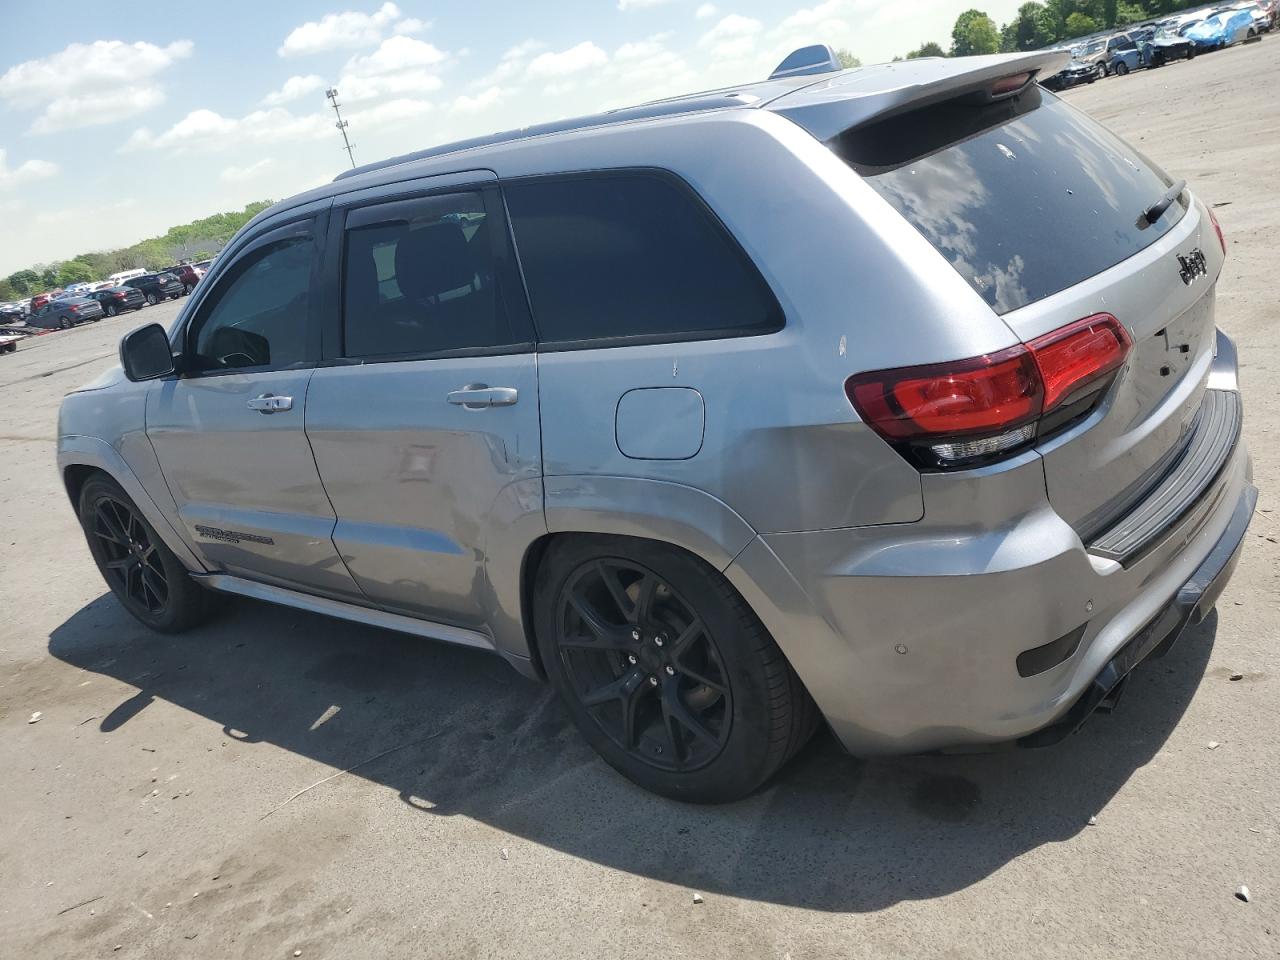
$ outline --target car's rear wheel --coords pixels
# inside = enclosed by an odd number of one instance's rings
[[[122,605],[143,624],[161,632],[177,632],[190,628],[205,618],[212,609],[212,596],[192,580],[184,566],[163,542],[121,487],[105,475],[97,475],[85,482],[80,494],[79,517],[92,555],[104,579]]]
[[[534,599],[537,642],[547,674],[584,736],[610,765],[637,784],[667,797],[694,802],[724,802],[744,797],[768,779],[808,740],[816,725],[816,707],[767,630],[724,577],[693,556],[664,544],[622,537],[587,536],[564,539],[552,544],[539,568]]]
[[[184,285],[183,296],[190,295],[193,289],[193,285],[187,284]]]
[[[148,305],[153,306],[157,305],[159,301],[158,297],[153,293],[147,293],[145,298]]]
[[[1114,69],[1116,76],[1122,77],[1127,75],[1130,71],[1126,63],[1121,62],[1116,65]]]
[[[118,311],[117,307],[113,304],[108,304],[106,308],[105,312],[108,317],[114,317],[117,315]]]

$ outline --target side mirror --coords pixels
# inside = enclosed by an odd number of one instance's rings
[[[132,331],[122,339],[120,347],[120,361],[126,377],[135,382],[156,379],[174,373],[175,365],[167,333],[160,324],[153,323]]]

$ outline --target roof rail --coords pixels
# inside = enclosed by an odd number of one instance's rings
[[[795,49],[782,61],[769,76],[769,80],[787,77],[820,74],[839,71],[843,69],[836,51],[828,44],[815,44]]]

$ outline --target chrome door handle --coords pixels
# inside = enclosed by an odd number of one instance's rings
[[[469,409],[480,409],[490,407],[514,405],[518,399],[518,392],[516,388],[508,387],[491,387],[481,384],[475,384],[451,392],[446,396],[449,403],[463,406]]]
[[[292,408],[292,398],[287,396],[279,396],[268,393],[248,400],[246,404],[249,409],[265,414],[288,411]]]

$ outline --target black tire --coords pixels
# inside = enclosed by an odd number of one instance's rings
[[[579,536],[555,541],[539,565],[534,593],[534,616],[538,650],[549,678],[585,738],[616,771],[646,789],[677,800],[702,803],[728,802],[747,796],[780,769],[811,736],[817,724],[817,708],[763,624],[723,576],[691,554],[654,541],[608,536]]]
[[[1116,65],[1114,71],[1116,76],[1121,77],[1128,75],[1129,69],[1125,63],[1121,62]]]
[[[64,316],[59,319],[59,327],[64,330],[71,329],[74,325],[73,321],[69,318]]]
[[[189,284],[184,285],[183,296],[189,296],[194,288]]]
[[[92,555],[105,581],[125,609],[143,624],[159,632],[174,633],[187,630],[207,618],[213,608],[212,595],[198,585],[119,485],[105,474],[97,474],[85,482],[80,494],[79,517]]]
[[[118,311],[117,307],[113,304],[108,304],[105,311],[107,317],[114,317],[117,315]]]
[[[154,306],[159,303],[159,299],[155,293],[150,293],[150,292],[145,295],[146,303],[150,306]]]

